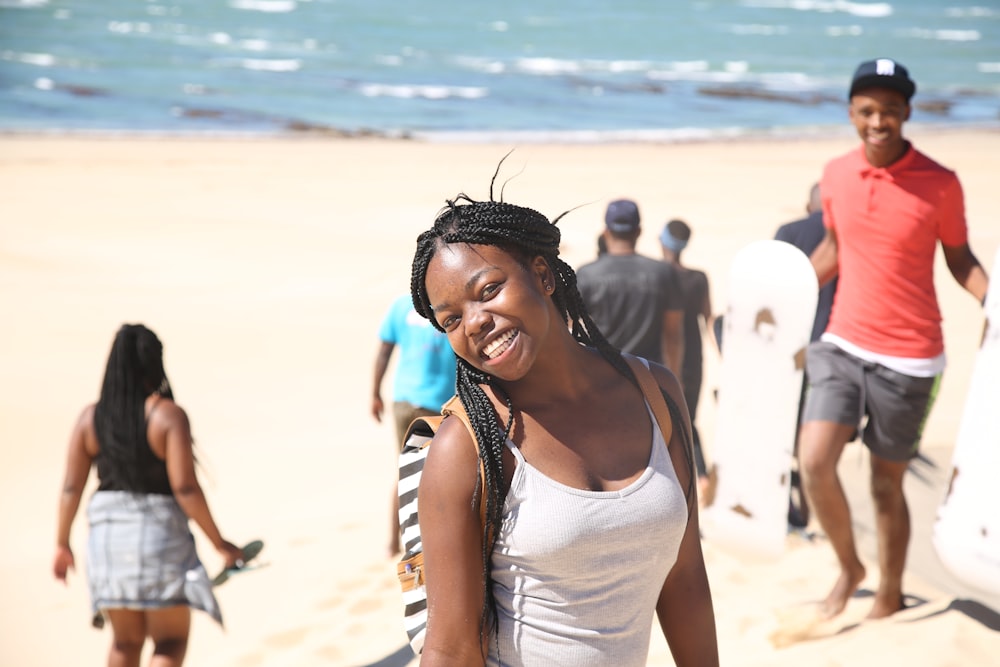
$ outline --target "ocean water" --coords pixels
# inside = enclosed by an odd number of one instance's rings
[[[421,3],[353,0],[0,0],[0,131],[82,131],[180,133],[256,133],[320,132],[477,139],[519,137],[585,141],[606,138],[678,138],[768,132],[804,132],[845,123],[846,88],[858,61],[891,56],[905,64],[918,84],[913,121],[957,125],[1000,125],[1000,1],[898,0],[891,2],[850,2],[846,0],[747,0],[682,2],[651,0],[506,0],[502,3],[432,0]]]

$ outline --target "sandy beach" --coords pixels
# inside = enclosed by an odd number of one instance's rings
[[[403,667],[414,663],[405,642],[393,559],[386,557],[388,499],[396,466],[391,423],[375,424],[368,412],[378,324],[391,299],[408,290],[413,241],[448,198],[460,192],[486,199],[496,164],[513,147],[497,181],[507,200],[535,208],[551,217],[573,208],[561,221],[564,258],[574,267],[593,258],[607,200],[625,196],[638,201],[645,226],[639,250],[657,255],[656,235],[669,217],[684,217],[695,231],[684,262],[708,271],[716,313],[724,308],[729,262],[738,249],[803,214],[807,191],[828,159],[856,145],[846,130],[824,138],[668,144],[474,145],[381,140],[31,137],[0,136],[0,298],[5,314],[0,351],[0,438],[5,443],[0,502],[5,547],[0,553],[0,587],[7,601],[0,614],[0,665],[103,665],[111,631],[91,629],[85,574],[86,517],[78,514],[72,541],[79,568],[65,588],[51,577],[57,502],[69,429],[85,404],[96,400],[112,336],[122,322],[142,322],[159,334],[176,398],[190,415],[206,494],[224,535],[236,543],[264,539],[263,568],[238,576],[217,590],[227,625],[223,631],[204,615],[195,615],[187,665],[221,667]],[[889,619],[864,623],[877,570],[863,448],[852,444],[841,462],[870,576],[840,619],[824,624],[810,623],[810,606],[824,597],[835,579],[834,557],[826,541],[793,535],[781,560],[750,563],[705,542],[723,665],[769,666],[910,664],[931,667],[990,664],[1000,653],[1000,599],[964,587],[942,569],[930,545],[930,528],[947,480],[950,456],[982,324],[981,307],[952,280],[939,251],[936,274],[949,366],[925,432],[924,452],[934,465],[907,479],[915,530],[904,584],[914,606]],[[1000,131],[913,128],[907,134],[922,151],[958,172],[964,186],[972,248],[987,266],[1000,246]],[[698,422],[710,457],[718,358],[709,353]],[[665,642],[654,633],[649,665],[672,665]],[[202,560],[213,574],[222,561],[195,528]]]

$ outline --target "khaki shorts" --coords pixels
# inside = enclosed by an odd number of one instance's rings
[[[829,342],[817,341],[808,346],[806,370],[809,383],[802,421],[828,421],[858,427],[863,441],[873,454],[891,461],[908,461],[917,455],[923,428],[935,398],[941,376],[914,377],[899,373],[876,363],[863,361]],[[860,428],[861,422],[866,416],[867,422]]]
[[[401,451],[403,443],[403,438],[407,429],[414,419],[419,417],[436,416],[440,415],[440,411],[430,409],[414,405],[408,402],[393,402],[393,414],[395,423],[397,442],[397,446]]]

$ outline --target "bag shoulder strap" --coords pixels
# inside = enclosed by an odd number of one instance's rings
[[[653,412],[662,434],[664,440],[668,447],[672,436],[672,421],[669,410],[663,396],[659,385],[645,361],[631,354],[623,353],[623,357],[630,366],[639,382],[642,391]]]
[[[410,426],[407,431],[407,437],[403,437],[405,442],[410,432],[422,422],[430,429],[431,435],[436,434],[443,420],[449,415],[457,418],[461,421],[472,438],[479,464],[480,494],[480,517],[484,526],[486,518],[486,505],[484,501],[486,492],[485,466],[479,454],[478,442],[467,413],[458,396],[454,395],[441,407],[441,416],[421,417],[417,418]],[[429,445],[429,439],[423,446]]]

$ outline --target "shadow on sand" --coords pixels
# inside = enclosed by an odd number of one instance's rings
[[[1000,613],[993,609],[974,600],[968,599],[954,599],[947,607],[935,611],[924,616],[908,619],[907,622],[917,622],[940,615],[949,611],[955,611],[961,613],[978,622],[992,631],[1000,631]]]

